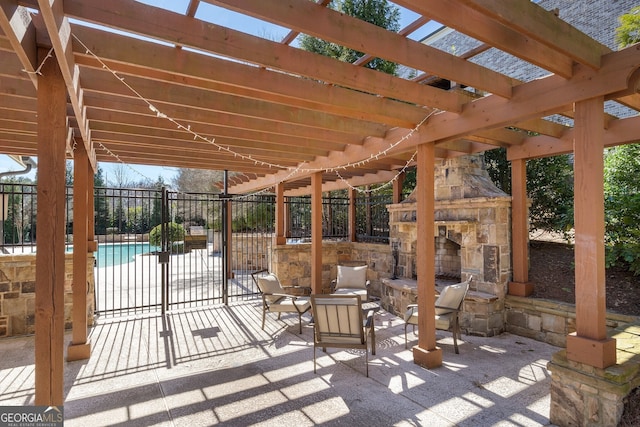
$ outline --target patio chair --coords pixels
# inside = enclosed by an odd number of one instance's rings
[[[449,285],[444,288],[438,297],[435,302],[435,319],[436,329],[441,330],[452,330],[455,354],[459,354],[457,338],[461,338],[461,334],[459,322],[459,315],[466,295],[468,291],[472,276],[470,276],[465,282]],[[412,324],[413,330],[415,334],[415,327],[418,323],[418,311],[417,304],[408,304],[404,319],[405,323],[404,333],[405,335],[405,348],[407,348],[407,327]]]
[[[262,330],[264,330],[265,318],[267,312],[278,313],[278,320],[282,313],[297,313],[299,320],[299,333],[302,333],[302,315],[310,309],[310,302],[308,297],[300,297],[286,293],[280,282],[275,274],[270,273],[268,274],[254,277],[262,296]]]
[[[286,294],[298,296],[307,296],[311,295],[311,286],[300,286],[296,285],[290,286],[286,286],[280,285]],[[254,283],[258,286],[257,278],[261,276],[265,276],[271,274],[268,269],[264,268],[250,273]]]
[[[331,294],[344,295],[357,295],[361,296],[363,301],[369,301],[369,294],[368,289],[370,285],[370,281],[366,279],[368,266],[365,264],[361,265],[337,265],[337,278],[331,282]]]
[[[327,347],[342,348],[358,348],[365,349],[366,376],[368,377],[368,337],[373,334],[373,311],[368,310],[366,319],[364,320],[361,295],[311,295],[311,303],[314,320],[314,373],[316,373],[316,348],[321,346],[324,352]]]

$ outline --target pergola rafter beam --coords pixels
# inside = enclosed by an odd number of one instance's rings
[[[37,88],[37,76],[35,72],[38,67],[37,62],[36,31],[28,11],[23,6],[17,6],[15,2],[8,0],[0,0],[0,27],[6,36],[13,50],[22,64],[25,73],[27,73],[35,88]]]
[[[435,20],[473,38],[483,42],[490,42],[492,46],[509,53],[531,63],[567,78],[571,76],[573,63],[570,57],[558,52],[539,42],[531,39],[501,23],[492,20],[478,11],[459,1],[443,0],[398,0],[397,3],[414,11],[431,17]],[[456,11],[455,17],[450,11],[453,7]]]
[[[44,23],[49,38],[53,46],[56,60],[57,60],[63,76],[75,115],[79,123],[79,130],[93,170],[97,169],[95,154],[90,139],[90,132],[86,120],[82,97],[82,90],[79,80],[79,70],[74,63],[73,56],[70,24],[64,13],[62,0],[38,0],[38,4],[40,11],[40,16]]]
[[[507,157],[509,161],[521,159],[528,159],[546,157],[570,153],[573,151],[574,133],[573,129],[568,129],[561,137],[557,138],[546,135],[533,136],[528,138],[519,146],[510,147],[507,151]],[[610,147],[625,144],[636,143],[638,140],[638,129],[640,129],[640,116],[636,116],[628,118],[615,120],[611,122],[609,127],[604,133],[604,147]]]
[[[322,56],[256,37],[227,28],[203,23],[193,18],[129,0],[111,0],[108,4],[98,0],[65,0],[65,11],[70,17],[89,22],[96,22],[121,30],[211,53],[313,79],[421,105],[426,105],[449,111],[459,111],[464,101],[458,94],[422,85],[396,77]]]
[[[368,138],[361,147],[349,147],[343,156],[330,156],[311,164],[309,168],[321,168],[330,169],[349,162],[356,162],[367,158],[371,153],[382,152],[392,154],[413,149],[421,143],[444,141],[463,137],[487,129],[506,126],[512,123],[567,110],[569,105],[577,100],[590,98],[628,89],[628,79],[638,67],[639,44],[621,51],[608,54],[603,57],[602,67],[596,71],[584,66],[577,65],[575,75],[568,80],[556,75],[522,84],[514,88],[514,96],[509,101],[493,95],[473,101],[461,115],[444,112],[436,114],[417,132],[409,137],[407,130],[392,130],[383,138]],[[273,185],[285,178],[276,174],[233,189],[236,192],[251,191]],[[389,146],[404,137],[403,144],[390,150]]]
[[[383,135],[387,127],[378,123],[354,119],[350,120],[340,116],[311,110],[304,110],[284,105],[274,104],[259,100],[212,92],[193,87],[186,87],[164,82],[153,82],[139,77],[129,76],[126,81],[144,98],[139,98],[110,73],[95,69],[82,69],[86,82],[84,86],[86,92],[113,94],[139,100],[140,105],[145,105],[159,101],[179,106],[188,106],[252,117],[287,123],[295,123],[313,128],[330,129],[356,134],[362,134]]]
[[[132,75],[231,94],[309,109],[314,109],[358,119],[377,121],[394,126],[413,128],[427,113],[423,108],[372,95],[289,75],[283,73],[202,55],[197,53],[155,44],[140,40],[131,40],[124,36],[115,34],[106,35],[95,29],[75,25],[71,28],[80,41],[113,70],[122,74]],[[76,64],[102,69],[103,65],[87,52],[85,48],[76,40],[74,46]]]
[[[247,132],[253,134],[257,133],[261,135],[259,141],[266,141],[286,145],[295,141],[296,145],[304,147],[314,145],[321,146],[327,150],[343,150],[346,144],[362,144],[358,136],[327,130],[320,130],[316,129],[311,132],[308,127],[285,123],[276,123],[265,120],[254,120],[248,121],[240,116],[223,113],[212,113],[203,109],[192,108],[156,103],[158,107],[175,119],[192,127],[194,131],[201,129],[209,129],[212,134],[218,132],[223,136],[238,137],[244,135],[243,139],[255,139],[246,137]],[[140,106],[134,110],[130,109],[126,112],[122,109],[131,107],[127,99],[119,100],[98,100],[94,94],[87,93],[87,118],[101,122],[129,124],[153,128],[176,129],[175,124],[152,115],[148,108]]]
[[[529,0],[509,0],[509,2],[498,2],[491,0],[458,0],[458,2],[466,4],[506,26],[513,29],[524,36],[544,44],[550,48],[563,54],[575,61],[597,70],[601,65],[601,56],[611,51],[609,49],[562,20],[553,13],[545,10]]]
[[[448,76],[449,79],[508,98],[512,95],[512,82],[510,78],[486,68],[463,60],[434,48],[412,40],[377,26],[305,0],[264,0],[257,2],[250,0],[207,0],[207,2],[256,17],[318,37],[369,54],[441,76]]]

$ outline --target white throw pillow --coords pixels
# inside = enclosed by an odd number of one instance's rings
[[[366,289],[366,283],[367,265],[359,266],[348,266],[338,265],[338,269],[336,285],[336,289],[352,288],[361,289]]]

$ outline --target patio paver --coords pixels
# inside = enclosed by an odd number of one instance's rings
[[[121,426],[296,425],[391,425],[470,426],[503,425],[532,426],[549,425],[550,379],[546,366],[557,347],[510,334],[488,338],[463,335],[459,355],[454,355],[451,334],[438,331],[438,341],[443,350],[443,366],[428,371],[414,364],[411,350],[404,350],[403,321],[382,310],[377,316],[377,355],[370,356],[369,379],[364,374],[364,355],[362,351],[329,349],[328,354],[318,352],[318,375],[313,373],[312,329],[305,315],[302,334],[297,334],[297,316],[283,316],[284,323],[269,315],[263,332],[260,328],[260,301],[247,302],[168,314],[124,319],[100,319],[90,332],[93,351],[90,360],[65,363],[65,426]],[[33,404],[34,385],[33,336],[0,340],[0,406]]]

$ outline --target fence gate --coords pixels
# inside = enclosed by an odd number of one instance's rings
[[[221,223],[222,207],[223,203],[215,194],[171,192],[166,191],[166,203],[167,221],[163,222],[166,226],[165,246],[163,250],[166,254],[163,263],[164,272],[166,309],[170,310],[214,304],[224,302],[222,235],[217,231]]]
[[[96,234],[100,242],[96,259],[95,280],[96,312],[102,315],[119,315],[182,309],[258,297],[258,293],[250,274],[254,271],[269,267],[269,254],[273,233],[274,197],[266,196],[231,201],[214,194],[173,192],[162,190],[117,189],[96,188]],[[222,224],[233,224],[232,233],[227,237]]]

